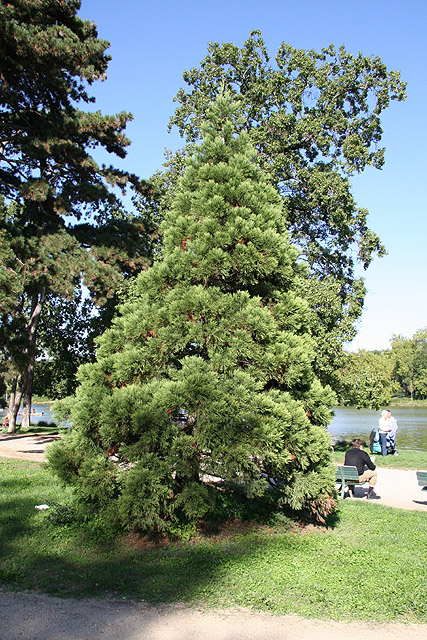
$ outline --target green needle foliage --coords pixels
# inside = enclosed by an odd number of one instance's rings
[[[220,96],[209,110],[203,133],[204,139],[188,163],[170,212],[163,223],[164,247],[162,258],[137,278],[129,301],[121,307],[121,314],[100,340],[96,363],[82,367],[76,401],[71,415],[74,427],[70,437],[49,449],[50,466],[62,479],[74,485],[80,503],[97,510],[127,526],[150,532],[168,531],[178,523],[194,523],[213,512],[217,495],[242,489],[250,500],[266,493],[269,478],[276,487],[278,505],[325,515],[332,509],[333,474],[330,465],[329,442],[325,427],[329,420],[333,394],[322,387],[313,374],[314,343],[307,332],[307,306],[294,287],[304,274],[286,234],[281,198],[256,163],[256,154],[247,133],[235,134],[240,121],[228,96]]]

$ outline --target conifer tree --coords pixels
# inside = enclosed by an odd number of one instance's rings
[[[290,245],[284,223],[282,199],[257,166],[256,153],[246,133],[236,134],[237,116],[228,96],[220,96],[210,109],[204,128],[204,139],[190,160],[169,213],[163,224],[164,248],[161,259],[135,280],[131,298],[122,307],[111,328],[100,339],[96,362],[79,369],[80,385],[71,415],[74,427],[69,436],[49,449],[50,466],[63,480],[74,485],[80,503],[117,516],[124,525],[151,532],[167,530],[175,520],[193,522],[206,515],[213,506],[219,488],[240,485],[250,498],[264,494],[270,479],[279,493],[279,504],[325,513],[330,509],[333,480],[329,456],[329,441],[325,427],[330,417],[331,391],[323,389],[313,374],[314,343],[307,332],[307,306],[294,289],[297,274],[301,276],[296,250]]]
[[[137,177],[112,166],[98,165],[93,155],[95,148],[124,159],[129,141],[125,135],[125,127],[132,116],[124,111],[113,116],[96,111],[84,111],[78,106],[94,103],[89,88],[96,80],[104,80],[110,56],[105,52],[110,43],[99,38],[95,23],[79,18],[80,0],[11,0],[0,4],[0,244],[0,293],[0,371],[9,382],[9,433],[16,430],[16,416],[23,401],[22,425],[28,424],[38,343],[38,331],[46,300],[52,295],[64,299],[72,299],[84,279],[95,304],[113,298],[123,279],[145,267],[148,261],[149,248],[143,240],[148,233],[147,221],[125,214],[117,192],[131,188],[138,192],[146,188]]]

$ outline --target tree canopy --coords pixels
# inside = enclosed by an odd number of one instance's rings
[[[12,0],[0,5],[0,195],[4,198],[0,222],[1,249],[0,280],[4,284],[0,323],[2,367],[11,385],[11,432],[23,394],[27,405],[31,400],[34,361],[37,353],[37,330],[47,295],[73,299],[83,277],[94,299],[99,303],[113,297],[122,279],[147,266],[146,221],[128,216],[121,207],[117,189],[124,191],[127,186],[140,190],[144,186],[135,176],[109,166],[99,166],[92,154],[97,147],[122,158],[129,142],[124,133],[130,115],[124,112],[109,117],[98,111],[81,111],[78,103],[90,104],[94,101],[87,90],[94,81],[104,79],[109,58],[106,52],[109,43],[98,38],[95,24],[78,18],[79,0]]]
[[[138,277],[132,288],[133,293],[100,341],[95,364],[83,366],[78,374],[81,382],[71,413],[73,432],[49,450],[50,465],[63,480],[73,485],[81,505],[98,508],[108,519],[112,515],[124,525],[146,531],[169,531],[175,522],[193,523],[213,510],[218,494],[241,487],[249,498],[265,493],[270,479],[278,494],[278,504],[326,515],[332,507],[333,478],[326,429],[334,394],[322,388],[312,371],[315,346],[307,330],[308,309],[295,288],[304,268],[297,263],[297,252],[288,241],[280,196],[257,165],[255,150],[239,123],[229,96],[220,96],[207,112],[201,145],[196,147],[176,191],[172,206],[163,223],[164,248],[161,259]]]
[[[395,365],[393,354],[389,351],[379,353],[360,349],[358,352],[346,354],[343,365],[337,374],[339,379],[338,402],[344,406],[353,406],[357,408],[372,408],[377,409],[388,405],[392,396],[399,390],[393,374]]]
[[[223,89],[227,89],[242,109],[243,117],[239,129],[247,131],[257,151],[259,164],[282,195],[291,240],[301,251],[299,259],[307,263],[313,277],[309,285],[302,283],[304,294],[312,309],[311,326],[319,346],[316,357],[316,370],[322,379],[333,382],[342,354],[342,344],[355,336],[354,322],[361,314],[365,292],[363,281],[355,275],[355,261],[367,268],[375,254],[381,255],[386,251],[376,234],[369,229],[367,222],[368,211],[357,206],[351,191],[350,177],[368,166],[381,168],[384,162],[384,149],[380,146],[382,134],[380,115],[391,101],[405,99],[405,86],[397,71],[389,71],[379,57],[350,54],[343,46],[337,50],[332,45],[318,52],[300,50],[282,42],[272,64],[260,31],[253,31],[241,48],[231,43],[209,43],[207,55],[199,66],[183,73],[186,88],[180,89],[175,98],[178,105],[169,127],[177,126],[188,145],[181,153],[191,153],[191,146],[200,138],[207,106]],[[181,161],[176,157],[167,161],[170,168],[163,174],[163,187],[175,184]],[[168,189],[165,206],[170,206],[170,189]]]
[[[427,328],[419,330],[410,338],[400,335],[394,335],[392,339],[392,351],[395,362],[395,366],[394,373],[397,380],[403,388],[405,395],[410,395],[412,399],[416,396],[424,399],[427,395]]]

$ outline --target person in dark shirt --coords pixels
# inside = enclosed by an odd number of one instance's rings
[[[363,441],[359,439],[355,439],[353,442],[353,448],[346,452],[345,457],[344,464],[350,466],[356,466],[360,482],[364,482],[369,481],[369,485],[367,499],[373,499],[377,497],[374,490],[377,480],[377,474],[376,467],[367,453],[363,449]],[[354,485],[349,487],[351,492],[354,493]]]

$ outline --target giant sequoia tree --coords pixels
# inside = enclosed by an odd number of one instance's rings
[[[73,299],[83,277],[95,300],[102,301],[113,296],[120,281],[146,265],[145,227],[140,220],[130,220],[120,209],[113,187],[140,186],[137,179],[110,166],[99,166],[91,155],[96,146],[123,158],[129,143],[124,133],[129,113],[106,116],[97,111],[86,112],[79,109],[77,104],[94,102],[87,91],[90,84],[104,77],[109,59],[105,52],[109,43],[98,38],[95,24],[78,18],[79,0],[11,0],[0,4],[0,187],[1,204],[0,229],[1,249],[0,280],[3,284],[0,317],[0,346],[1,366],[10,383],[10,432],[15,430],[15,418],[23,397],[28,411],[31,399],[37,330],[47,295]]]
[[[230,100],[225,95],[209,108],[202,145],[197,147],[178,186],[174,203],[163,224],[164,242],[163,258],[136,279],[131,300],[123,305],[111,328],[100,339],[96,363],[80,368],[80,384],[72,410],[73,432],[48,450],[49,464],[62,479],[74,485],[80,503],[115,515],[125,525],[147,531],[167,530],[175,520],[196,521],[208,512],[215,500],[219,480],[223,490],[238,483],[250,497],[262,494],[273,477],[280,503],[294,508],[328,512],[334,477],[329,464],[329,441],[325,427],[330,418],[331,391],[323,389],[311,370],[315,346],[307,330],[308,309],[294,285],[302,276],[295,249],[289,244],[280,196],[256,164],[256,152],[246,133],[236,136],[237,121]]]
[[[272,63],[260,33],[254,30],[241,48],[231,43],[209,43],[208,53],[199,66],[183,73],[186,86],[175,97],[178,106],[169,126],[178,127],[188,146],[183,154],[191,152],[191,145],[200,139],[207,104],[226,87],[243,110],[244,118],[240,126],[248,132],[257,150],[260,167],[268,173],[284,199],[291,241],[301,250],[300,258],[306,262],[312,276],[311,281],[301,282],[301,292],[308,301],[311,309],[310,325],[318,343],[316,370],[323,380],[332,380],[339,365],[343,342],[355,336],[354,324],[362,310],[365,291],[363,281],[355,276],[354,266],[357,260],[366,269],[375,255],[385,252],[380,240],[367,226],[367,210],[358,207],[351,192],[350,176],[368,166],[381,168],[384,162],[384,150],[381,146],[382,130],[380,116],[391,100],[404,100],[405,86],[397,72],[388,70],[380,58],[360,53],[353,57],[343,46],[338,51],[332,46],[319,52],[298,50],[283,42]],[[170,195],[180,164],[180,158],[172,158],[165,174],[156,178],[166,187],[165,207],[170,205]]]

